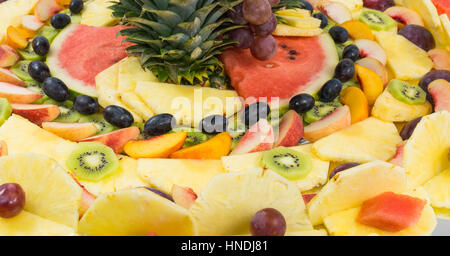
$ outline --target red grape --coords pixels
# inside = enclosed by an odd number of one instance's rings
[[[25,193],[19,184],[13,183],[6,183],[0,186],[0,217],[6,218],[10,218],[15,216],[19,214],[23,209],[25,205]]]
[[[242,9],[243,3],[236,5],[233,10],[228,11],[227,16],[233,20],[233,23],[240,25],[244,25],[248,23],[244,18]]]
[[[273,14],[272,14],[268,21],[267,20],[264,24],[258,25],[251,25],[250,27],[253,32],[254,32],[256,36],[266,36],[272,34],[273,30],[274,32],[277,26],[277,20],[275,15]]]
[[[244,0],[243,5],[243,10],[242,8],[244,18],[250,23],[256,25],[260,25],[266,22],[270,17],[272,13],[272,10],[270,5],[268,1],[266,0]]]
[[[284,216],[280,212],[275,209],[271,208],[266,208],[257,212],[254,216],[251,221],[250,228],[251,234],[254,236],[284,236],[286,229],[286,222]]]
[[[234,30],[229,33],[231,39],[237,41],[238,43],[239,44],[235,46],[242,49],[248,49],[253,44],[254,40],[254,36],[252,32],[248,29],[244,28],[240,28],[235,30]]]
[[[271,35],[267,35],[269,36],[261,37],[257,37],[251,47],[251,52],[254,57],[259,60],[263,61],[268,60],[275,56],[277,49],[277,44],[273,36]]]

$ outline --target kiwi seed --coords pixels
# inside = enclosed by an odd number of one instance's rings
[[[394,79],[389,83],[388,88],[389,93],[396,99],[407,104],[413,105],[417,105],[424,104],[426,100],[426,93],[418,86],[409,84],[409,83],[400,80],[396,80]]]

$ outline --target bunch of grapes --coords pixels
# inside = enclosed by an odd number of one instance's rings
[[[272,58],[276,53],[277,45],[272,33],[276,28],[277,24],[277,20],[271,8],[279,4],[280,0],[244,0],[241,4],[237,5],[234,10],[229,12],[228,14],[235,24],[246,25],[247,27],[237,29],[231,32],[230,33],[230,38],[238,42],[237,47],[242,49],[246,49],[250,48],[252,54],[256,59],[264,61]]]

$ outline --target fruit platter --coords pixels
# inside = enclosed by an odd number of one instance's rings
[[[411,236],[450,235],[450,1],[443,0],[0,0],[0,236]]]

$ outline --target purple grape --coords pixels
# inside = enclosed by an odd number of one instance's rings
[[[275,56],[277,49],[277,44],[273,36],[271,35],[267,35],[269,36],[261,37],[257,37],[251,47],[251,52],[254,57],[259,60],[263,61],[268,60]]]
[[[260,25],[266,22],[270,17],[272,13],[272,10],[270,5],[268,1],[266,0],[244,0],[242,9],[244,18],[250,23],[256,25]]]
[[[0,217],[5,218],[10,218],[15,216],[19,214],[23,209],[25,205],[25,193],[19,184],[13,183],[6,183],[0,186]]]
[[[420,80],[419,85],[427,94],[427,100],[432,103],[433,103],[433,99],[431,95],[428,90],[428,85],[435,80],[440,79],[444,79],[450,82],[450,71],[448,70],[433,70],[429,72]]]
[[[242,8],[243,4],[241,3],[234,7],[234,10],[231,10],[227,12],[228,17],[232,19],[233,21],[233,23],[240,25],[244,25],[248,23],[244,18]]]
[[[242,49],[247,49],[251,47],[251,46],[254,42],[254,36],[252,32],[250,29],[244,28],[240,28],[230,32],[229,35],[231,39],[236,41],[239,43],[235,46]]]
[[[147,189],[164,198],[169,200],[173,202],[173,198],[169,195],[162,191],[158,189],[149,187],[144,187]]]
[[[381,11],[385,11],[386,9],[390,7],[395,6],[395,4],[394,0],[363,0],[363,3],[364,7],[374,9]]]
[[[403,36],[413,43],[421,48],[426,51],[428,51],[434,48],[436,44],[433,36],[430,31],[423,27],[418,25],[411,24],[411,25],[404,26],[399,32],[399,34]]]
[[[330,179],[332,178],[338,173],[343,171],[354,167],[360,165],[360,163],[352,162],[348,162],[350,163],[345,163],[340,165],[335,168],[334,169],[331,173],[329,177]]]
[[[250,228],[251,234],[254,236],[284,236],[286,229],[286,222],[284,217],[278,210],[271,208],[266,208],[257,212],[254,216],[251,221]]]
[[[256,36],[264,36],[271,35],[274,30],[275,32],[275,30],[277,26],[277,20],[275,15],[273,14],[272,14],[268,21],[261,25],[251,25],[250,27]]]
[[[421,117],[418,118],[408,122],[403,128],[400,133],[401,138],[404,140],[406,140],[410,138],[417,125],[420,121],[423,118]]]

